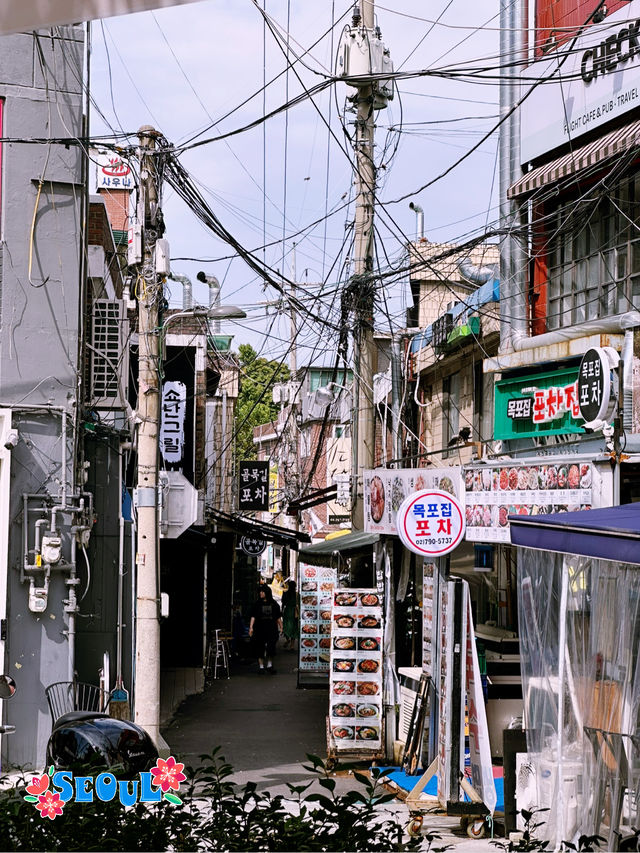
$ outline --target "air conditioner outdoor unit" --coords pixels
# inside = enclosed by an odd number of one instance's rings
[[[90,399],[92,407],[102,409],[125,409],[127,389],[128,367],[128,350],[126,346],[126,308],[123,300],[96,299],[93,303],[90,358]]]

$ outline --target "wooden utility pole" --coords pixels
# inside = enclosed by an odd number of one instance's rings
[[[138,414],[137,527],[136,568],[137,573],[135,654],[135,722],[146,730],[155,743],[159,744],[160,702],[160,602],[158,561],[159,537],[157,508],[158,498],[158,445],[160,402],[159,373],[160,344],[159,323],[159,308],[162,298],[162,284],[158,282],[155,266],[155,249],[160,223],[158,175],[154,152],[159,133],[149,126],[144,126],[138,131],[140,176],[137,221],[142,227],[142,259],[137,269],[139,355],[138,360]]]
[[[373,379],[376,357],[373,335],[373,285],[370,277],[373,270],[374,234],[374,210],[376,173],[374,161],[374,89],[371,81],[357,87],[356,149],[356,198],[354,278],[361,283],[358,301],[356,305],[355,356],[355,394],[356,410],[353,422],[356,428],[352,440],[355,445],[354,463],[355,497],[352,513],[352,529],[364,530],[363,470],[374,466],[375,454],[375,413],[373,395]],[[374,0],[362,0],[362,25],[370,34],[374,27]],[[354,14],[354,26],[360,24]]]

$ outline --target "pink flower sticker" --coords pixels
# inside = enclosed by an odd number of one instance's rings
[[[40,813],[42,818],[46,817],[52,820],[58,815],[63,815],[64,802],[60,800],[60,795],[47,790],[45,794],[38,796],[38,802],[35,806]]]
[[[44,794],[48,789],[50,778],[48,774],[44,774],[39,777],[32,777],[32,782],[25,788],[30,795],[37,796]]]
[[[172,755],[166,761],[159,758],[155,767],[150,770],[153,777],[150,784],[159,786],[164,794],[172,789],[178,791],[181,782],[186,780],[186,775],[182,772],[184,768],[184,763],[177,763]]]

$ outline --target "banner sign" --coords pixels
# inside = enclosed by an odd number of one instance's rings
[[[453,786],[458,784],[458,773],[464,771],[464,749],[461,750],[461,766],[452,771],[451,765],[452,749],[452,738],[457,736],[464,744],[464,732],[452,732],[453,677],[453,652],[455,644],[459,641],[454,635],[455,582],[447,581],[439,586],[440,642],[439,658],[440,666],[437,676],[438,688],[438,748],[437,795],[441,804],[445,807],[451,796]]]
[[[335,749],[353,752],[378,750],[382,746],[383,650],[383,630],[382,597],[375,589],[346,589],[334,590],[332,616],[329,726],[331,733],[331,742]]]
[[[333,602],[333,593],[337,583],[337,571],[332,568],[307,566],[301,563],[299,571],[300,585],[299,611],[300,615],[299,666],[300,671],[317,672],[329,672],[331,639],[331,614]]]
[[[466,611],[467,626],[466,637],[466,665],[467,705],[470,759],[470,765],[472,778],[471,783],[489,810],[493,814],[497,800],[497,795],[493,775],[488,725],[476,644],[468,582],[465,581],[467,606]]]
[[[239,461],[238,509],[249,511],[267,511],[269,507],[269,461]]]
[[[601,126],[607,124],[639,106],[640,98],[640,2],[634,0],[606,16],[602,24],[590,25],[580,37],[569,41],[544,59],[533,62],[522,71],[521,95],[527,93],[538,80],[546,81],[533,89],[521,105],[521,164],[526,163]]]
[[[465,538],[469,541],[510,543],[508,515],[536,515],[573,511],[592,508],[593,480],[595,473],[594,466],[587,462],[568,459],[556,464],[510,465],[493,466],[485,465],[465,468],[464,477],[466,496],[465,516],[466,526]]]
[[[160,438],[160,450],[163,460],[169,464],[180,464],[183,458],[184,446],[184,427],[186,411],[186,384],[180,381],[168,381],[163,383],[162,392]]]
[[[432,490],[423,490],[407,496],[398,510],[396,524],[401,541],[410,551],[432,558],[445,555],[453,551],[462,541],[465,529],[465,510],[455,497],[448,493]]]
[[[437,469],[414,468],[410,469],[389,469],[381,468],[364,471],[364,531],[397,536],[396,516],[401,504],[409,494],[425,489],[433,489],[448,493],[460,500],[464,500],[464,488],[460,466],[452,466],[447,468]]]

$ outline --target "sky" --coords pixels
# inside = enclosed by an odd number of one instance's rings
[[[336,320],[340,289],[349,276],[345,243],[353,217],[352,188],[351,143],[344,134],[354,129],[346,98],[355,91],[340,82],[256,127],[218,141],[216,135],[240,129],[330,76],[343,27],[350,21],[354,3],[337,0],[206,0],[192,4],[92,22],[91,91],[102,115],[92,109],[91,134],[136,130],[151,123],[175,146],[197,140],[213,140],[179,157],[227,229],[263,261],[299,282],[298,294],[315,316]],[[435,242],[458,240],[496,220],[498,195],[497,132],[447,175],[419,193],[418,189],[444,172],[492,127],[497,117],[498,86],[425,75],[400,81],[394,101],[376,114],[376,154],[384,166],[379,172],[376,248],[381,269],[403,262],[407,241],[416,237],[416,219],[408,204],[411,199],[425,209],[425,237]],[[207,303],[208,290],[194,279],[200,269],[222,281],[221,303],[241,305],[249,316],[244,321],[223,321],[223,332],[235,335],[234,345],[249,342],[265,357],[282,358],[289,349],[290,321],[279,294],[261,280],[195,217],[180,198],[166,187],[163,202],[173,271],[193,278],[195,301]],[[377,21],[397,71],[451,68],[457,64],[474,65],[498,54],[499,2],[466,0],[390,0],[376,7]],[[376,326],[383,330],[402,327],[410,296],[407,278],[401,277],[379,288]],[[333,357],[336,337],[324,326],[302,317],[298,324],[298,365]],[[286,45],[276,40],[260,13],[265,7],[272,28],[289,38],[290,59],[303,58],[286,74]],[[180,285],[171,283],[171,304],[180,305]],[[310,230],[308,225],[334,211],[333,215]],[[280,75],[262,94],[263,82]]]

